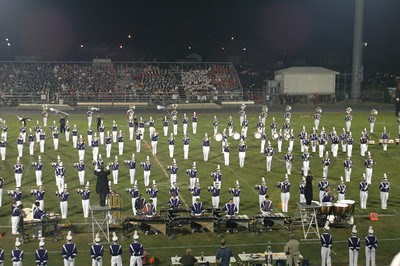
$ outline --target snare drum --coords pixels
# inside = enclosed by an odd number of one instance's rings
[[[353,200],[343,200],[338,202],[342,204],[346,204],[348,205],[346,209],[346,214],[348,215],[352,215],[354,211],[355,205],[355,201]]]
[[[239,140],[240,138],[240,133],[238,132],[234,132],[233,135],[233,139],[235,140]]]
[[[223,138],[221,133],[217,133],[214,137],[215,140],[219,142],[220,141],[222,141],[222,137]]]
[[[324,203],[323,202],[320,206],[319,210],[321,215],[330,215],[332,212],[332,203],[328,202]]]
[[[254,132],[254,136],[256,140],[257,138],[257,140],[261,138],[261,133],[259,132]]]
[[[348,206],[348,204],[340,203],[334,203],[333,206],[333,212],[335,216],[340,217],[344,216],[346,214],[346,210]]]

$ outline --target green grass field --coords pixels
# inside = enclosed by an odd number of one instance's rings
[[[220,205],[225,204],[231,196],[228,190],[238,180],[242,189],[240,213],[253,217],[258,210],[258,195],[254,187],[264,176],[269,187],[268,193],[275,206],[275,210],[279,212],[280,191],[276,186],[277,182],[282,180],[286,171],[283,158],[289,142],[284,141],[281,153],[277,153],[277,144],[275,140],[270,140],[276,152],[272,165],[272,171],[267,173],[265,166],[265,156],[260,153],[260,141],[255,139],[253,134],[261,108],[250,108],[247,113],[250,122],[247,141],[248,149],[244,168],[238,168],[238,141],[228,138],[231,145],[230,166],[224,166],[220,142],[212,141],[209,161],[204,163],[202,152],[202,138],[206,132],[211,136],[213,132],[212,123],[213,113],[209,111],[199,112],[198,130],[196,135],[191,134],[191,123],[188,127],[188,132],[191,139],[189,155],[189,160],[183,160],[182,130],[181,119],[185,111],[179,109],[180,124],[175,146],[175,158],[179,166],[178,179],[184,208],[191,205],[191,195],[188,190],[189,178],[185,172],[196,160],[202,191],[202,201],[205,207],[211,207],[211,196],[205,189],[213,183],[210,175],[220,163],[223,176],[221,199]],[[346,199],[355,199],[355,220],[358,230],[358,234],[362,239],[367,235],[368,226],[373,225],[379,242],[377,257],[378,265],[389,265],[392,258],[400,249],[397,245],[400,233],[396,225],[399,219],[400,199],[398,174],[400,158],[400,147],[394,144],[389,145],[387,152],[383,152],[380,145],[370,145],[369,150],[376,162],[366,210],[360,210],[358,186],[364,169],[364,158],[360,156],[358,139],[363,128],[369,129],[368,119],[369,115],[368,106],[361,109],[353,108],[352,134],[355,140],[353,151],[353,161],[354,165],[351,183],[347,183]],[[59,150],[54,152],[50,128],[45,128],[47,134],[45,152],[41,157],[45,165],[43,172],[44,188],[46,190],[45,207],[46,212],[59,212],[59,201],[55,194],[56,189],[53,169],[50,164],[60,155],[67,170],[66,181],[70,190],[68,221],[72,224],[70,228],[61,230],[62,235],[57,243],[51,238],[46,238],[46,246],[50,252],[49,265],[61,265],[61,248],[68,230],[72,230],[74,235],[73,241],[78,244],[79,254],[76,262],[85,266],[90,263],[89,250],[92,239],[90,219],[84,220],[80,197],[74,190],[80,188],[77,172],[73,165],[78,159],[78,152],[72,148],[72,141],[66,143],[64,135],[60,136]],[[162,126],[161,121],[165,114],[159,111],[143,110],[138,109],[135,114],[147,120],[151,115],[156,121],[156,129],[161,134],[156,157],[151,154],[148,127],[146,130],[141,152],[136,155],[135,143],[129,141],[125,111],[102,111],[107,129],[111,131],[112,120],[116,120],[119,127],[125,134],[125,144],[124,155],[120,157],[119,184],[112,187],[123,197],[123,208],[122,217],[132,216],[130,196],[124,190],[130,186],[128,168],[122,161],[130,159],[134,151],[137,163],[145,160],[149,155],[152,164],[151,179],[156,180],[159,190],[158,207],[166,207],[168,201],[169,175],[165,168],[172,163],[168,153],[167,137],[162,136]],[[0,209],[0,230],[7,233],[0,241],[0,245],[6,251],[6,261],[10,261],[10,252],[14,245],[15,237],[11,235],[11,226],[10,212],[11,200],[6,193],[15,187],[13,169],[17,156],[16,140],[20,125],[15,115],[24,114],[33,119],[27,126],[34,128],[37,119],[42,124],[40,111],[15,111],[15,113],[0,114],[1,118],[5,119],[9,128],[7,154],[7,161],[1,161],[1,174],[5,180],[5,186],[3,194],[3,205]],[[140,240],[150,254],[156,257],[157,265],[169,265],[171,256],[184,254],[184,250],[188,247],[192,248],[194,255],[204,254],[213,255],[219,245],[219,237],[211,232],[182,235],[176,235],[172,240],[163,235],[145,235],[140,231]],[[282,251],[285,243],[288,239],[288,232],[277,225],[272,232],[265,231],[257,236],[245,231],[228,235],[222,234],[236,254],[244,252],[261,252],[270,244],[273,251]],[[30,207],[35,200],[30,194],[30,190],[35,188],[35,175],[30,163],[36,161],[39,154],[39,146],[35,145],[35,155],[30,157],[27,143],[21,160],[25,167],[22,180],[23,204]],[[334,239],[333,248],[336,254],[332,255],[333,265],[348,265],[347,239],[351,233],[351,229],[341,228],[331,228]],[[302,165],[299,143],[297,139],[294,144],[295,159],[290,180],[292,188],[288,214],[294,217],[299,197],[298,186],[301,180],[301,169]],[[398,133],[397,121],[390,107],[385,111],[371,105],[379,111],[375,125],[375,133],[370,137],[378,143],[384,125],[394,139]],[[304,124],[309,133],[313,126],[314,107],[303,106],[300,113],[293,106],[292,125],[296,137]],[[320,125],[329,133],[334,126],[339,134],[344,126],[345,106],[336,112],[323,111]],[[320,242],[316,239],[301,243],[301,253],[314,265],[320,265]],[[331,158],[332,163],[328,170],[332,188],[337,188],[340,176],[344,176],[343,163],[345,157],[340,148],[338,158]],[[93,172],[91,147],[87,146],[85,155],[86,171],[86,181],[90,181],[92,193],[91,202],[98,205],[98,197],[95,193],[95,180]],[[383,173],[387,173],[391,188],[387,210],[380,210],[379,186]],[[70,125],[76,124],[80,133],[86,138],[87,122],[83,111],[73,111],[68,118]],[[314,153],[310,165],[314,175],[314,199],[318,198],[317,184],[322,174],[321,159]],[[229,115],[233,116],[236,124],[240,123],[237,114],[238,108],[216,113],[219,121],[220,132],[225,128]],[[25,255],[25,262],[34,263],[34,251],[38,245],[38,241],[32,241],[22,245]],[[267,126],[275,116],[279,129],[283,124],[283,107],[282,112],[274,111],[268,115]],[[111,158],[105,158],[105,146],[99,148],[105,163],[112,162],[118,153],[117,145],[113,144]],[[129,263],[128,246],[132,240],[130,234],[129,238],[120,240],[124,247],[124,264]],[[140,192],[144,193],[143,172],[142,167],[137,167],[136,177],[138,180]],[[365,263],[364,242],[362,240],[362,248],[359,255],[359,264]],[[378,212],[380,221],[371,221],[367,218],[371,212]],[[291,227],[298,238],[302,238],[302,227]],[[54,119],[58,122],[59,116],[50,113],[49,126]],[[108,243],[105,257],[105,265],[109,265]],[[172,122],[168,130],[172,133]],[[269,126],[266,131],[270,139]],[[188,115],[191,119],[191,112],[187,111]],[[240,128],[235,125],[235,132]]]

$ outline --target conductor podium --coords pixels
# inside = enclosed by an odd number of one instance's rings
[[[107,240],[107,242],[110,242],[109,228],[110,214],[110,207],[108,206],[90,205],[91,217],[92,227],[92,231],[93,243],[97,233],[104,236]]]
[[[305,202],[298,202],[297,205],[298,205],[295,216],[292,222],[292,225],[295,225],[299,223],[299,219],[300,219],[303,232],[304,240],[306,240],[309,235],[315,235],[317,239],[320,239],[320,235],[318,227],[317,214],[318,209],[319,210],[320,206],[321,205],[317,202],[312,201],[310,206],[309,204],[308,206]]]

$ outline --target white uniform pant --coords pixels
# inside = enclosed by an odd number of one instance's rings
[[[173,134],[176,136],[178,132],[178,125],[177,124],[173,124]]]
[[[20,187],[21,189],[22,177],[22,173],[15,173],[15,175],[16,187]]]
[[[261,210],[261,206],[263,202],[264,202],[266,198],[265,199],[265,195],[259,195],[259,205]]]
[[[293,151],[294,141],[295,140],[289,140],[289,144],[288,149],[291,151]]]
[[[332,156],[335,158],[337,157],[338,151],[338,144],[332,144],[331,147]]]
[[[11,217],[12,227],[12,233],[13,235],[18,234],[19,234],[18,230],[20,221],[20,216],[13,216]]]
[[[54,150],[58,150],[59,139],[57,138],[53,138],[53,140]]]
[[[30,141],[32,142],[29,142],[29,153],[30,155],[34,155],[34,141]]]
[[[228,152],[224,152],[224,165],[227,166],[230,164],[230,153]]]
[[[193,134],[196,134],[197,132],[197,122],[193,122],[192,125],[192,130]]]
[[[351,180],[351,176],[352,168],[347,168],[349,169],[345,169],[345,182],[350,182]]]
[[[247,137],[248,127],[246,126],[247,127],[242,127],[242,131],[245,138]]]
[[[168,135],[168,126],[163,126],[163,132],[165,137],[169,136]]]
[[[197,178],[194,178],[190,177],[189,180],[189,186],[190,188],[194,188],[195,187],[196,179]]]
[[[321,257],[322,261],[321,262],[321,266],[331,266],[331,249],[328,247],[321,247]]]
[[[383,151],[387,151],[387,143],[382,143],[382,145]]]
[[[92,124],[92,119],[93,117],[92,116],[88,116],[87,119],[88,124],[88,128],[90,128]]]
[[[304,194],[300,194],[299,201],[300,202],[306,202],[305,195]]]
[[[143,128],[139,127],[139,129],[138,129],[141,135],[141,138],[139,139],[143,139],[144,137],[145,130],[143,126]]]
[[[45,141],[46,140],[40,140],[39,147],[40,145],[40,153],[44,153]]]
[[[365,246],[366,263],[367,266],[371,265],[372,266],[376,266],[375,258],[376,256],[376,252],[375,248],[368,249],[370,248],[366,247]]]
[[[309,161],[307,160],[308,161],[303,161],[303,172],[304,174],[303,175],[307,174],[309,169]]]
[[[353,145],[351,144],[350,146],[348,143],[347,148],[347,157],[351,157],[352,155],[352,151]]]
[[[99,149],[98,147],[92,147],[92,155],[93,161],[97,161]]]
[[[134,184],[135,180],[135,177],[136,169],[129,169],[130,180],[130,184]]]
[[[387,207],[387,202],[389,194],[388,192],[380,192],[381,207],[382,209],[386,209]]]
[[[349,249],[349,266],[357,266],[358,264],[358,250],[353,250]]]
[[[101,145],[104,145],[104,139],[105,133],[104,132],[100,132],[99,134],[100,142]]]
[[[367,151],[367,144],[360,144],[360,152],[361,156],[365,156],[365,154]]]
[[[58,189],[59,194],[60,193],[63,192],[64,188],[64,178],[59,176],[56,176],[56,185]]]
[[[134,138],[134,128],[133,127],[129,127],[129,131],[128,129],[129,133],[129,139],[131,142]]]
[[[318,130],[320,121],[319,119],[314,119],[314,127],[317,131]]]
[[[38,144],[40,140],[40,136],[39,131],[35,133],[36,137],[36,141]]]
[[[23,145],[21,144],[19,144],[17,145],[18,157],[22,157],[23,153]]]
[[[64,258],[64,266],[75,266],[75,258],[71,258],[67,259]]]
[[[3,188],[0,188],[0,208],[2,206],[2,202],[3,192]]]
[[[342,141],[341,143],[342,151],[342,152],[346,152],[347,148],[346,150],[347,146],[347,143]]]
[[[155,198],[151,198],[152,202],[153,200],[153,205],[155,209],[157,209],[157,205],[158,201],[156,196]]]
[[[73,148],[76,148],[77,146],[78,137],[73,135],[72,138]]]
[[[215,196],[215,198],[213,195],[212,200],[212,207],[214,208],[218,208],[219,206],[220,201],[220,197],[219,196]]]
[[[315,141],[312,140],[311,143],[312,152],[315,153],[316,151],[317,143],[316,145]]]
[[[149,137],[150,139],[153,134],[154,132],[154,127],[149,127]]]
[[[339,193],[338,194],[338,201],[342,201],[345,200],[345,194]]]
[[[366,168],[365,171],[366,180],[368,184],[371,184],[372,178],[372,173],[373,171],[372,170],[374,169],[370,168]]]
[[[351,130],[351,121],[346,121],[345,123],[347,133],[348,132],[352,131]]]
[[[85,150],[78,150],[78,154],[79,160],[84,160]],[[97,157],[96,160],[97,162]]]
[[[93,136],[91,135],[87,135],[87,139],[88,141],[87,142],[88,146],[92,146],[92,142]]]
[[[261,142],[260,149],[260,153],[264,153],[265,148],[266,140],[262,139]]]
[[[158,154],[157,153],[157,147],[158,141],[151,141],[152,153],[154,155]]]
[[[60,208],[62,219],[67,219],[68,209],[68,201],[60,201]]]
[[[239,167],[244,167],[245,163],[246,152],[239,152],[239,156],[238,154],[239,160]]]
[[[124,147],[124,142],[119,142],[118,145],[118,149],[120,157],[121,156],[123,155]]]
[[[43,126],[46,127],[47,127],[47,123],[48,119],[47,117],[43,117]]]
[[[92,266],[102,266],[102,258],[98,259],[100,260],[92,259]]]
[[[117,255],[119,256],[111,256],[111,266],[120,266],[124,265],[122,263],[122,259],[121,255]]]
[[[329,167],[327,166],[323,166],[323,172],[322,176],[324,177],[328,177],[328,171]]]
[[[203,159],[204,161],[208,161],[209,154],[210,150],[210,146],[203,146]]]
[[[84,200],[82,200],[82,204],[83,214],[84,218],[88,218],[89,216],[89,210],[90,200],[88,199]]]
[[[237,208],[237,213],[239,213],[240,198],[241,197],[233,197],[233,202]]]
[[[112,171],[113,179],[113,184],[118,184],[118,179],[119,171],[118,170],[114,170]]]
[[[80,185],[83,186],[85,185],[84,181],[85,177],[85,170],[81,170],[83,171],[78,171],[78,174]]]
[[[231,136],[233,135],[233,127],[229,127],[228,130],[228,135]],[[400,130],[399,131],[400,133]]]
[[[146,187],[148,187],[150,182],[150,175],[151,171],[144,171],[144,183]]]
[[[281,193],[281,198],[282,208],[282,212],[288,212],[288,204],[290,197],[290,193],[288,192],[284,193]]]
[[[278,140],[277,143],[278,152],[281,153],[282,149],[282,140]]]
[[[44,200],[40,200],[38,201],[39,203],[39,208],[42,210],[44,210]]]
[[[35,239],[36,237],[41,238],[42,236],[42,225],[40,223],[41,220],[39,219],[33,219],[33,221],[37,222],[36,226],[35,224],[32,231],[32,235]]]
[[[318,145],[318,154],[320,158],[323,158],[325,147],[325,145]]]
[[[366,207],[368,196],[368,192],[366,191],[360,191],[360,208],[362,209],[366,209]]]
[[[0,150],[1,160],[5,160],[6,158],[6,147],[1,147]]]
[[[115,143],[117,142],[117,133],[119,132],[115,131],[112,131],[112,142]]]
[[[289,175],[291,175],[292,165],[292,163],[287,161],[285,162],[286,166],[286,173]]]
[[[187,160],[188,159],[189,149],[189,145],[183,145],[183,147],[184,159]]]
[[[170,181],[171,187],[173,187],[173,183],[177,181],[177,174],[170,174]]]
[[[70,131],[65,131],[65,136],[67,143],[70,139]]]
[[[323,190],[319,190],[319,199],[320,203],[322,203],[323,195],[324,195],[324,191]]]
[[[374,123],[370,123],[370,133],[372,134],[374,130]]]
[[[187,133],[187,129],[188,125],[186,124],[181,125],[183,126],[183,134],[186,135]]]
[[[42,185],[42,170],[36,170],[35,173],[36,181],[36,185],[38,186]]]
[[[111,142],[110,144],[106,144],[106,158],[110,158],[111,156],[111,147],[112,149]],[[97,162],[97,159],[96,160]]]
[[[137,198],[137,197],[131,199],[132,206],[132,210],[134,215],[137,215],[137,211],[135,207],[136,202]]]
[[[169,157],[172,158],[174,157],[174,145],[169,145]]]
[[[143,265],[142,258],[141,256],[131,256],[130,259],[130,266],[141,266]]]
[[[136,139],[136,152],[139,153],[141,149],[141,140],[140,139]]]
[[[213,129],[213,135],[215,136],[218,132],[218,126],[214,126]]]
[[[266,156],[266,171],[271,171],[272,161],[272,156]]]

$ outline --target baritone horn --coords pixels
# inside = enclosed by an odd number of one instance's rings
[[[346,113],[349,114],[352,112],[352,108],[351,107],[347,107],[346,109]]]
[[[290,108],[292,107],[288,105],[286,108],[286,112],[290,112],[292,108]]]
[[[317,113],[322,113],[322,108],[321,107],[317,107],[316,110]]]
[[[371,111],[371,115],[376,116],[378,113],[379,112],[375,109],[372,109]]]

